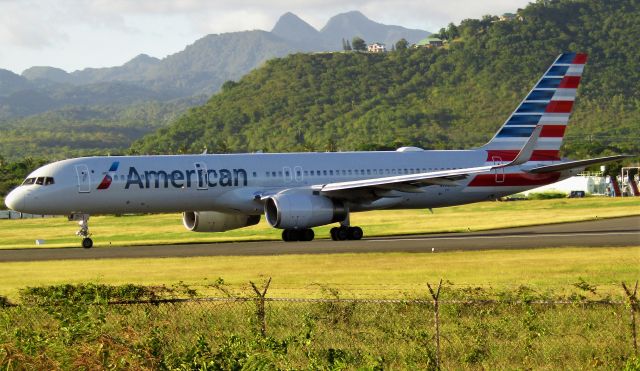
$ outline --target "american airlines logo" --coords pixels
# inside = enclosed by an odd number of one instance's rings
[[[108,171],[97,188],[98,190],[102,190],[107,189],[109,188],[112,182],[112,176],[117,170],[119,166],[119,162],[115,160],[111,165]]]

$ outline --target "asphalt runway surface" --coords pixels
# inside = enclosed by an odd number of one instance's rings
[[[504,229],[476,232],[365,238],[359,241],[334,241],[321,239],[310,242],[293,242],[271,241],[211,243],[117,247],[95,247],[90,249],[76,248],[33,248],[0,250],[0,262],[65,260],[70,259],[156,258],[169,257],[232,256],[260,256],[288,254],[366,253],[377,252],[402,252],[423,253],[496,249],[522,249],[575,246],[586,247],[611,247],[640,246],[640,216],[590,221]],[[95,239],[99,242],[99,235]]]

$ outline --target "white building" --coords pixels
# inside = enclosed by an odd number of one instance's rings
[[[523,192],[526,196],[530,193],[538,193],[555,191],[556,192],[563,192],[569,194],[573,191],[582,191],[586,194],[605,195],[607,192],[607,187],[609,183],[608,177],[602,176],[602,173],[584,173],[579,175],[551,184],[540,187]]]
[[[369,44],[367,47],[368,52],[375,53],[384,53],[386,50],[385,44],[379,43],[376,42],[376,43]]]

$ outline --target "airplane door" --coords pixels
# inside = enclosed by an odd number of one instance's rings
[[[303,180],[303,171],[301,166],[295,166],[294,169],[294,178],[296,182],[302,182]]]
[[[289,183],[293,181],[293,175],[292,171],[290,167],[283,167],[283,179],[285,183]]]
[[[197,189],[200,190],[207,190],[208,188],[208,172],[207,165],[203,162],[195,162],[194,165],[196,171],[196,175]]]
[[[505,180],[505,175],[504,168],[499,168],[493,170],[495,174],[495,182],[498,183],[503,183]],[[494,165],[498,165],[502,163],[502,158],[498,156],[493,156],[492,159]]]
[[[78,187],[78,193],[90,193],[91,189],[91,180],[89,170],[87,164],[81,164],[75,165],[76,175],[77,173]]]

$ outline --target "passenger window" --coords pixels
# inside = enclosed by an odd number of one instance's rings
[[[46,177],[45,180],[45,186],[51,185],[54,184],[54,179],[50,177]]]
[[[274,171],[271,172],[272,177],[276,177],[276,172]]]
[[[43,177],[40,177],[36,178],[36,184],[39,185],[43,185],[44,181],[44,178]]]
[[[285,171],[285,174],[288,178],[290,174],[289,171]]]
[[[253,176],[254,178],[257,177],[257,173],[255,172],[253,172]]]
[[[270,173],[268,172],[266,172],[266,177],[269,177],[270,175]]]
[[[305,170],[304,172],[304,176],[308,176],[309,174],[309,172]]]
[[[371,175],[371,170],[369,169],[366,170],[367,175]]]
[[[333,175],[333,170],[329,170],[329,175],[333,176],[334,174]]]
[[[342,175],[345,176],[346,174],[346,170],[342,170]]]
[[[301,171],[297,170],[296,171],[296,176],[300,177],[301,175]]]
[[[325,175],[327,175],[327,171],[325,170],[323,171],[323,175],[327,176]]]
[[[312,169],[310,172],[311,177],[312,176],[314,176],[314,172]]]

